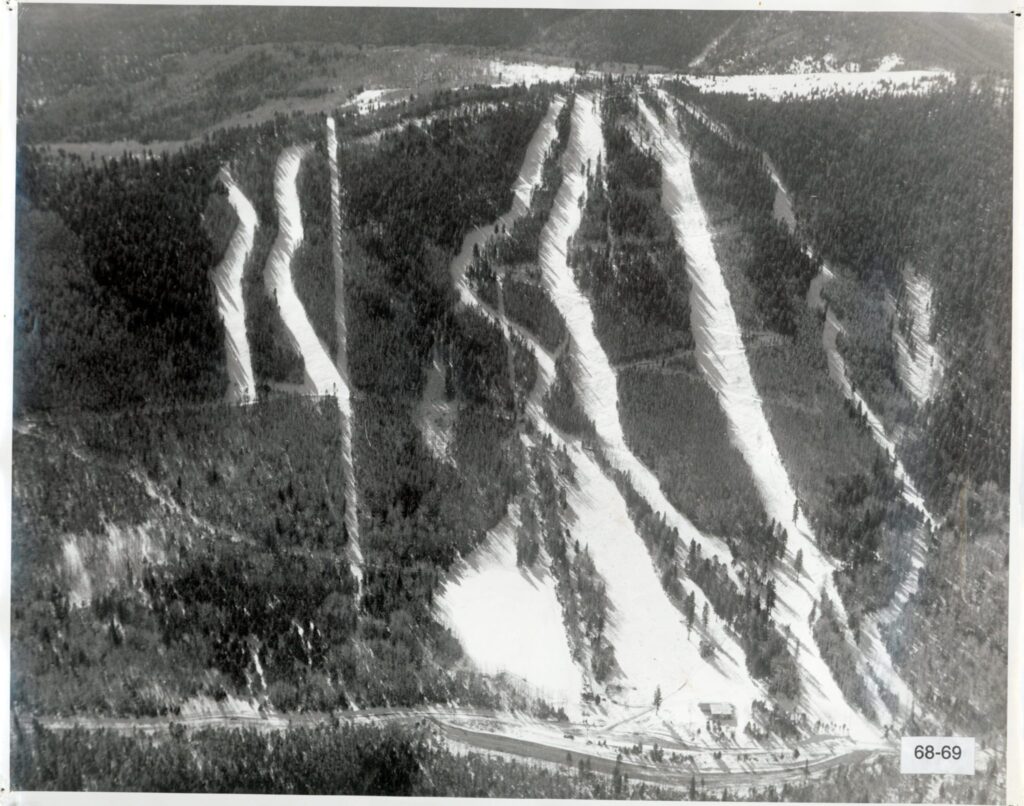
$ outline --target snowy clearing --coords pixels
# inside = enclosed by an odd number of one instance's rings
[[[781,101],[785,96],[803,97],[859,93],[878,94],[891,91],[896,94],[923,94],[942,87],[955,80],[951,72],[935,70],[915,70],[907,71],[880,70],[867,72],[804,72],[779,74],[678,76],[684,81],[702,92],[738,94]]]
[[[251,250],[258,221],[257,215],[250,201],[238,187],[226,167],[222,167],[217,177],[228,191],[228,201],[236,213],[238,222],[223,257],[212,273],[219,311],[224,322],[226,359],[229,383],[228,400],[237,403],[249,403],[255,400],[256,394],[250,351],[246,330],[245,313],[241,284],[245,264]]]
[[[354,107],[360,115],[400,102],[406,98],[408,91],[402,88],[384,88],[378,89],[363,90],[342,105],[342,109]]]
[[[574,67],[550,65],[528,62],[507,62],[492,60],[487,65],[487,70],[492,80],[488,82],[493,86],[509,86],[515,84],[524,84],[528,87],[540,82],[561,83],[568,83],[576,74]]]
[[[469,557],[461,560],[453,567],[437,605],[438,612],[478,668],[487,673],[505,672],[524,679],[554,706],[562,706],[568,711],[578,711],[582,693],[582,673],[573,662],[563,622],[562,608],[555,594],[555,585],[545,562],[538,562],[533,569],[518,567],[516,560],[516,531],[520,524],[518,504],[513,504],[506,515]]]

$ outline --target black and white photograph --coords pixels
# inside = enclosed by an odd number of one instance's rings
[[[4,193],[12,243],[5,243],[5,341],[4,510],[8,791],[983,804],[1019,803],[1020,678],[1014,676],[1020,586],[1012,439],[1015,18],[1011,4],[918,11],[738,7],[660,9],[10,3],[16,27]]]

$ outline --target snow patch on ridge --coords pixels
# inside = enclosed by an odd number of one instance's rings
[[[954,81],[954,75],[948,71],[932,70],[919,70],[897,71],[881,70],[857,72],[816,72],[775,74],[682,76],[680,78],[702,92],[737,94],[779,100],[786,96],[802,97],[860,93],[877,94],[888,91],[898,94],[924,94]]]

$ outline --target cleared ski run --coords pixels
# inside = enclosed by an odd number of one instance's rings
[[[664,697],[661,715],[680,722],[703,724],[699,702],[722,701],[734,703],[739,724],[747,723],[752,699],[769,699],[761,687],[749,677],[742,650],[717,617],[712,617],[706,632],[696,627],[688,637],[684,617],[665,594],[651,558],[628,513],[624,499],[615,484],[580,444],[564,436],[547,419],[541,403],[555,376],[554,359],[529,332],[507,320],[476,297],[464,278],[474,243],[483,243],[493,229],[491,225],[468,234],[452,267],[452,276],[463,301],[484,313],[508,334],[519,336],[538,360],[538,381],[527,400],[527,413],[539,432],[566,450],[574,469],[575,484],[566,492],[572,514],[566,519],[571,538],[587,548],[604,583],[611,608],[605,634],[614,648],[620,674],[606,690],[618,719],[650,713],[655,688],[660,687]],[[586,178],[578,167],[600,151],[601,137],[592,100],[576,97],[570,139],[562,159],[563,181],[541,235],[541,262],[560,259],[565,270],[565,242],[578,228],[581,217],[578,200],[586,187]],[[442,597],[445,616],[456,634],[473,635],[495,610],[525,612],[536,604],[520,606],[516,600],[498,600],[480,579],[492,578],[498,587],[505,572],[498,561],[471,567],[471,571],[451,580]],[[543,156],[552,139],[557,109],[549,113],[530,147],[516,189],[515,211],[526,211],[532,188],[539,182]],[[469,639],[466,649],[481,668],[518,668],[524,678],[541,688],[554,684],[550,668],[561,669],[561,660],[538,660],[539,669],[525,670],[509,661],[502,666],[503,650]],[[718,646],[718,656],[712,662],[699,657],[699,640],[705,634]],[[549,658],[560,659],[570,653],[565,635],[557,643],[547,636]],[[706,601],[701,590],[691,585],[699,611]],[[474,598],[464,599],[460,588],[471,588],[479,592]],[[581,680],[589,677],[589,671],[576,667]],[[507,617],[495,612],[495,620]]]
[[[226,167],[222,167],[217,177],[228,191],[228,201],[237,216],[238,222],[223,257],[212,273],[218,308],[224,323],[225,349],[229,384],[228,400],[237,403],[249,403],[255,400],[256,392],[249,345],[246,330],[245,311],[241,284],[245,265],[252,248],[258,221],[257,215],[251,203],[237,185]]]
[[[275,300],[293,347],[304,360],[305,391],[318,396],[329,396],[335,399],[341,413],[343,453],[345,450],[345,430],[349,433],[347,453],[343,466],[345,475],[347,548],[352,572],[361,588],[361,555],[358,542],[357,511],[354,498],[350,499],[348,491],[355,492],[350,436],[351,402],[349,387],[316,334],[295,289],[291,273],[291,261],[304,236],[301,218],[300,202],[296,185],[299,168],[310,147],[304,145],[285,147],[278,159],[275,174],[274,191],[278,222],[278,232],[264,269],[264,280],[267,293]],[[332,163],[336,171],[336,156]],[[332,175],[332,197],[334,179]]]

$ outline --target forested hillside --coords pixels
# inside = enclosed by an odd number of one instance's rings
[[[910,470],[939,508],[946,508],[960,484],[1008,483],[1010,325],[1011,321],[1010,216],[1011,104],[989,86],[961,83],[949,91],[917,97],[841,97],[819,100],[795,100],[779,104],[705,95],[700,102],[771,156],[796,198],[798,220],[816,249],[871,293],[858,295],[857,305],[840,311],[849,336],[839,346],[849,360],[855,386],[883,409],[901,413],[912,435],[904,451]],[[926,275],[935,287],[935,338],[947,362],[944,381],[935,400],[921,411],[885,404],[903,395],[894,378],[893,344],[877,335],[884,289],[897,295],[902,271],[908,263]]]
[[[430,606],[442,572],[500,518],[517,486],[511,394],[501,333],[456,306],[447,266],[465,230],[506,210],[521,156],[551,97],[545,89],[515,93],[497,109],[468,111],[394,133],[375,146],[343,149],[349,340],[360,345],[351,372],[357,390],[355,460],[359,473],[365,579],[360,603],[342,553],[346,545],[338,417],[334,407],[262,391],[258,404],[241,410],[223,403],[222,333],[208,276],[234,223],[212,184],[220,160],[237,153],[232,169],[256,209],[261,224],[245,278],[257,381],[265,385],[277,359],[293,378],[297,360],[261,278],[277,217],[271,182],[275,155],[285,143],[322,140],[322,118],[231,133],[174,157],[81,163],[44,152],[22,151],[20,247],[30,250],[19,268],[18,409],[48,441],[46,451],[63,460],[19,481],[14,566],[39,584],[19,589],[16,701],[35,710],[94,707],[110,713],[151,714],[173,709],[189,696],[258,693],[279,709],[458,700],[495,704],[497,695],[459,670],[461,650],[433,618]],[[107,518],[120,530],[166,520],[206,524],[207,539],[194,539],[197,525],[172,538],[163,526],[146,566],[104,581],[103,594],[74,603],[44,580],[61,568],[103,575]],[[467,402],[457,427],[454,467],[440,464],[427,452],[410,416],[434,337],[451,355],[454,389]],[[296,255],[296,283],[329,344],[334,306],[321,307],[329,208],[323,153],[314,151],[300,180],[309,239]],[[94,498],[75,498],[55,524],[40,519],[55,490],[65,483],[76,451],[103,461],[113,475],[96,479]],[[143,491],[140,503],[128,508],[114,493],[119,478]],[[533,384],[531,359],[520,352],[515,360],[517,387]],[[18,437],[20,474],[34,473],[29,437]],[[71,529],[87,549],[61,549],[52,529]],[[112,657],[123,658],[117,678],[103,681],[95,673]],[[70,628],[78,639],[54,649],[55,636]],[[244,451],[249,442],[266,447],[266,457]],[[78,676],[73,688],[59,681],[73,668]]]
[[[771,11],[738,15],[736,22],[710,49],[697,67],[703,71],[730,73],[785,72],[797,69],[825,70],[848,69],[870,70],[943,68],[974,73],[988,72],[1009,76],[1012,71],[1013,34],[1011,21],[1003,15],[892,13],[840,13]]]

